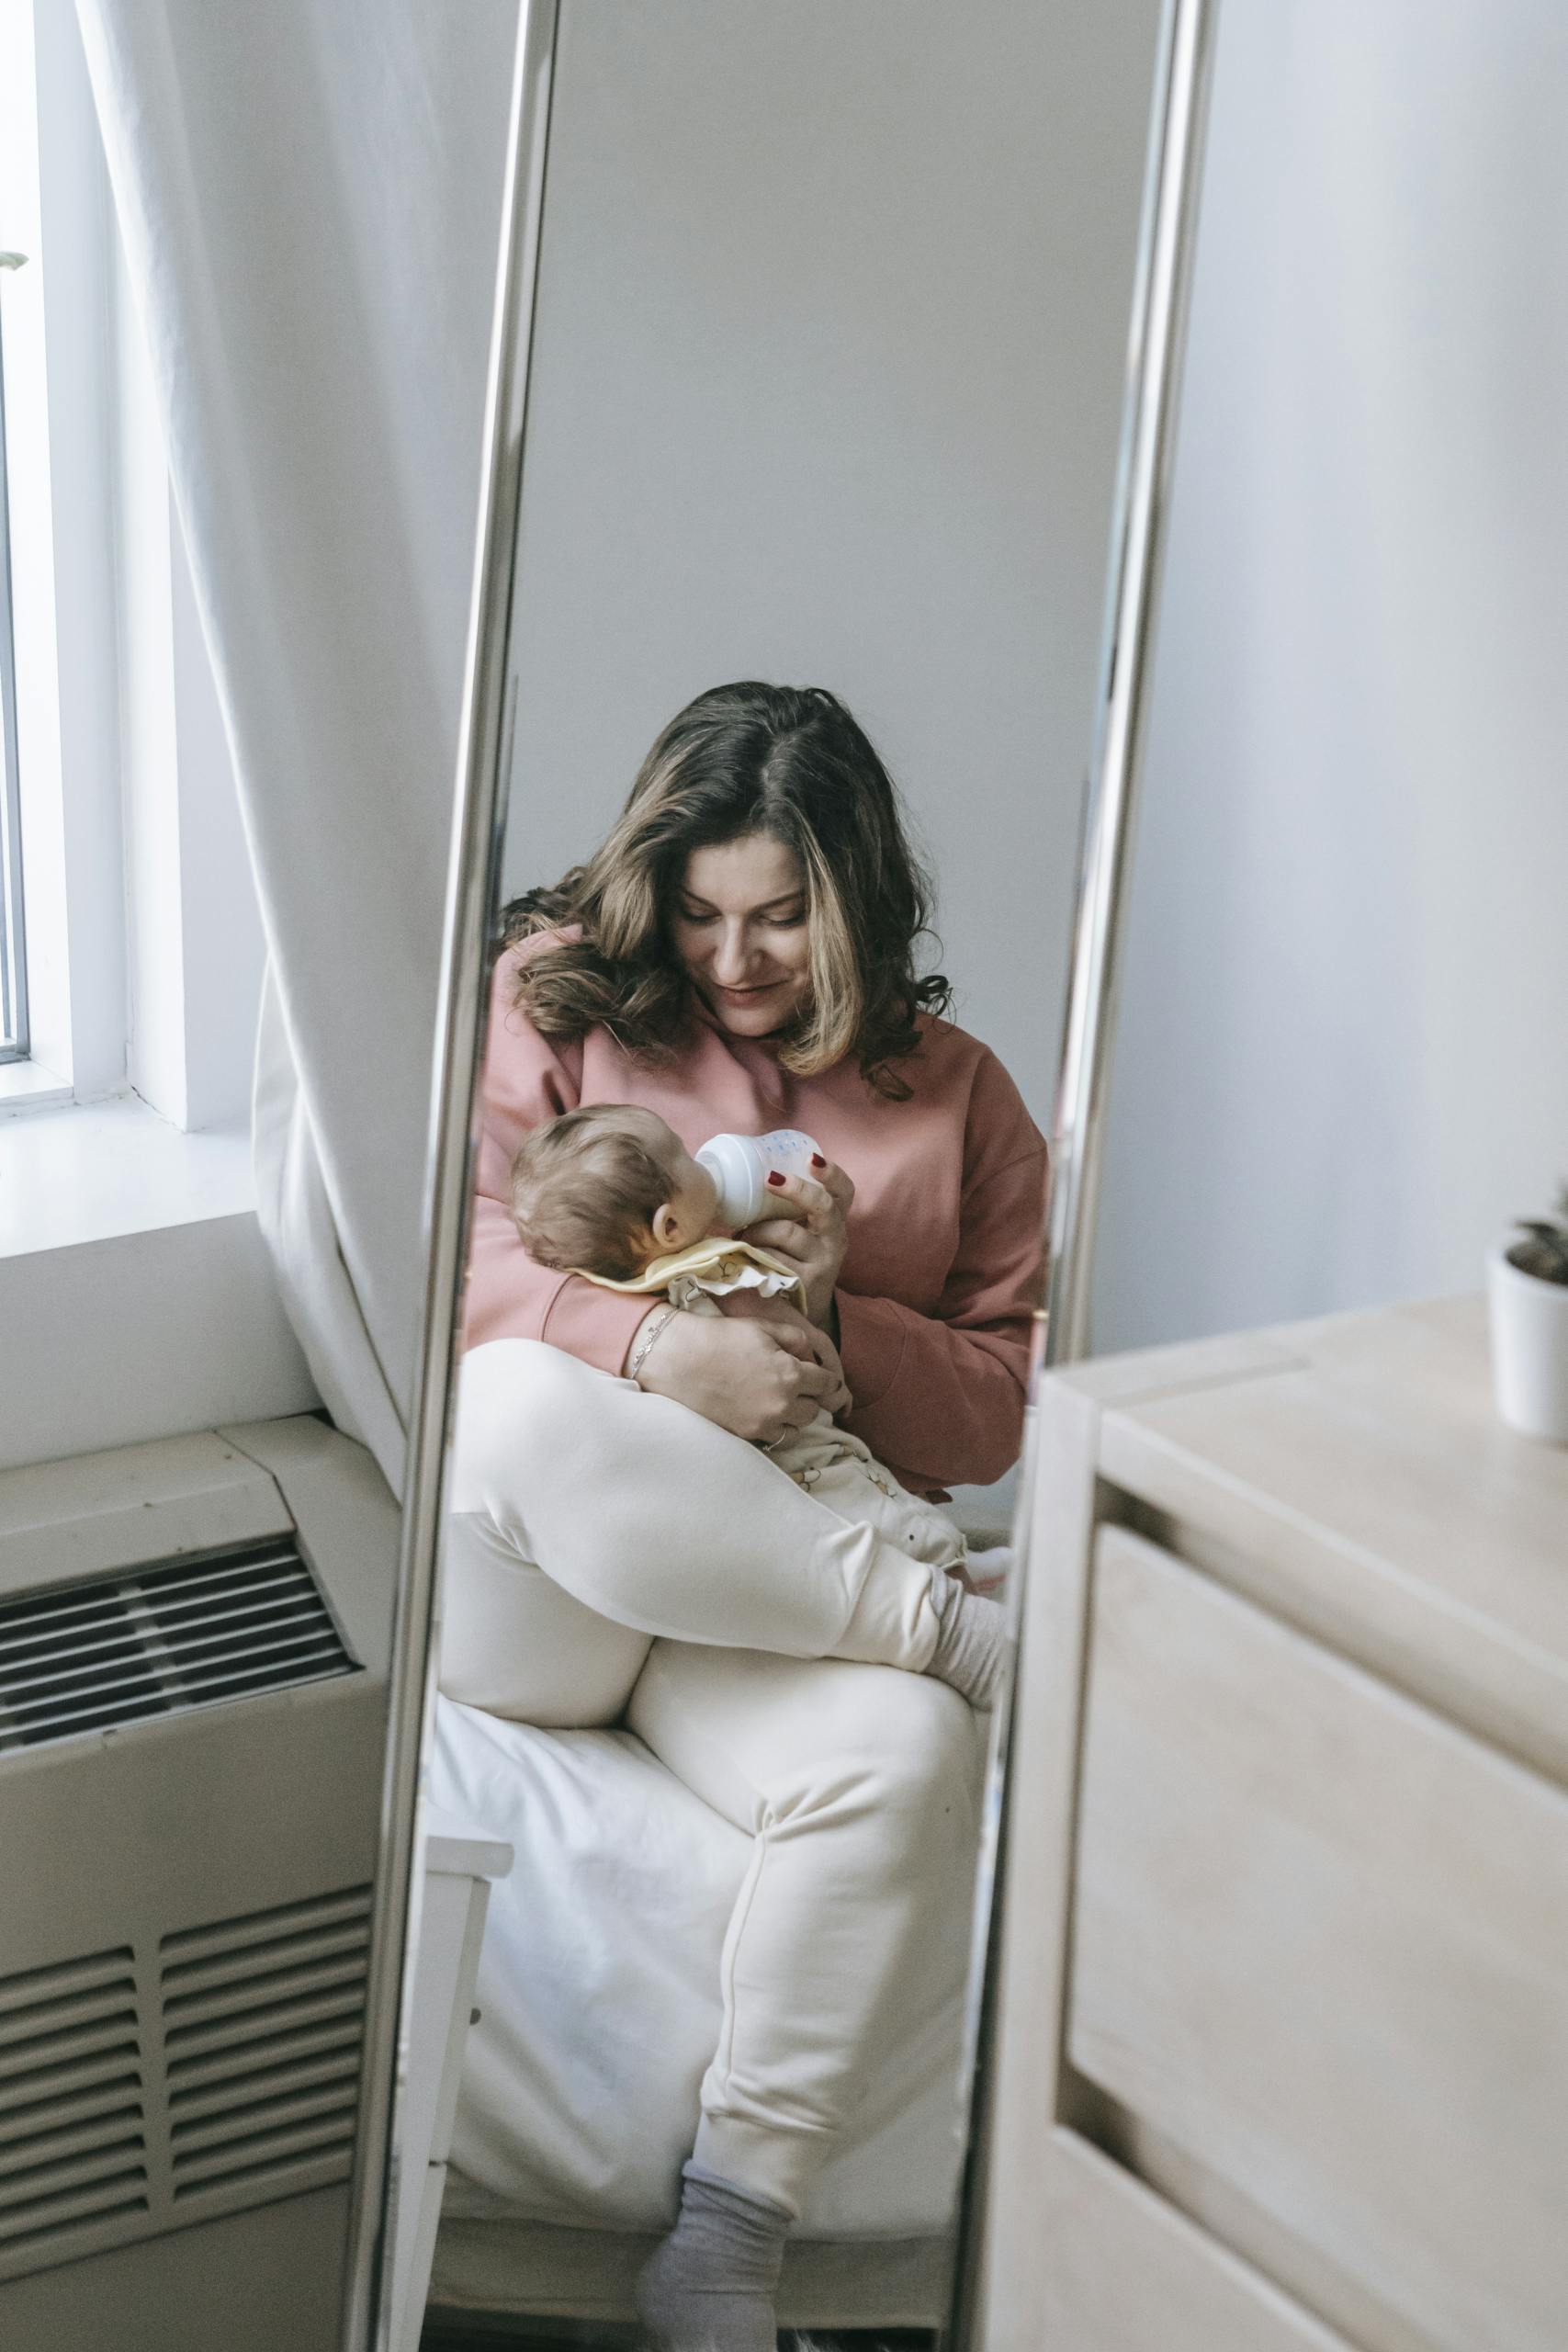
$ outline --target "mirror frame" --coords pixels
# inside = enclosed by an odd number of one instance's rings
[[[1090,1292],[1112,1054],[1140,785],[1148,731],[1160,584],[1167,542],[1219,0],[1165,0],[1152,100],[1150,144],[1134,278],[1122,442],[1113,506],[1094,737],[1085,797],[1083,841],[1052,1141],[1046,1364],[1077,1361],[1089,1351]]]
[[[514,710],[508,659],[558,15],[558,0],[520,0],[503,176],[497,282],[487,384],[474,581],[468,635],[436,1026],[423,1234],[426,1264],[402,1492],[403,1520],[389,1698],[387,1741],[342,2332],[345,2352],[364,2352],[390,2344],[399,2175],[396,2116],[406,2077],[423,1875],[421,1841],[426,1741],[433,1717],[439,1642],[439,1531],[460,1302],[468,1242],[472,1134],[480,1073],[491,918],[499,882]]]
[[[398,2194],[397,2109],[405,2079],[423,1872],[419,1840],[440,1630],[439,1532],[468,1215],[492,912],[497,900],[516,684],[509,662],[559,0],[519,0],[434,1056],[423,1238],[427,1250],[403,1494],[403,1526],[342,2334],[345,2352],[379,2352],[389,2344]],[[1048,1306],[1036,1316],[1029,1396],[1045,1366],[1080,1357],[1088,1347],[1089,1295],[1137,796],[1145,741],[1218,0],[1164,0],[1155,70],[1094,728],[1051,1152]],[[960,2120],[968,2126],[946,2342],[977,2345],[986,2327],[981,2294],[989,2076],[1014,1687],[992,1718],[959,2090]],[[1023,1544],[1032,1492],[1032,1448],[1025,1441],[1014,1542]],[[1029,1565],[1021,1550],[1009,1599],[1015,1638]]]

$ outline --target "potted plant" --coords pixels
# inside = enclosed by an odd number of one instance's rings
[[[1489,1287],[1494,1371],[1499,1411],[1509,1424],[1528,1435],[1568,1444],[1568,1187],[1562,1188],[1553,1217],[1519,1220],[1515,1238],[1496,1244],[1489,1257]]]

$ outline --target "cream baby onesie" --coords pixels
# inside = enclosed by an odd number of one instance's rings
[[[965,1540],[954,1523],[939,1510],[908,1492],[859,1439],[840,1429],[824,1408],[813,1421],[761,1449],[800,1487],[845,1519],[872,1526],[879,1536],[925,1564],[943,1569],[963,1567],[968,1559]],[[749,1288],[764,1297],[802,1294],[798,1277],[784,1262],[744,1239],[708,1238],[675,1254],[651,1261],[641,1276],[624,1282],[588,1274],[599,1286],[626,1294],[665,1294],[675,1306],[686,1312],[718,1316],[720,1296]]]

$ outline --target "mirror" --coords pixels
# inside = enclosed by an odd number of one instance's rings
[[[11,548],[0,958],[19,973],[0,1100],[85,1097],[7,1154],[5,1209],[32,1219],[6,1298],[11,1385],[0,1471],[0,1851],[14,1900],[0,1928],[0,2333],[8,2346],[247,2352],[450,2343],[463,2328],[623,2340],[639,2304],[663,2340],[943,2326],[953,2298],[1017,1561],[1008,1558],[1040,1288],[1045,1135],[1104,639],[1106,548],[1127,511],[1127,322],[1145,271],[1145,150],[1170,31],[1154,0],[1114,13],[1010,0],[539,0],[475,8],[2,0],[8,61],[0,185],[6,507]],[[731,1199],[756,1141],[785,1128],[778,1185]],[[489,422],[480,398],[498,218],[506,223]],[[479,586],[460,698],[476,488]],[[452,1317],[476,1184],[465,1336]],[[244,1125],[261,994],[254,1174]],[[457,831],[441,932],[461,698]]]
[[[427,2158],[440,2175],[428,2341],[478,2322],[616,2335],[639,2315],[660,2342],[772,2343],[774,2326],[942,2330],[951,2311],[967,2127],[987,1741],[1004,1712],[1016,1469],[1041,1285],[1045,1154],[1118,468],[1157,12],[1073,24],[1000,0],[982,8],[699,6],[535,12],[524,73],[525,174],[536,175],[506,322],[498,402],[525,428],[516,543],[492,515],[491,575],[477,617],[471,750],[502,763],[504,838],[492,902],[474,901],[487,847],[478,822],[453,907],[485,928],[489,1042],[477,1073],[456,1034],[456,1101],[475,1091],[472,1227],[441,1532],[438,1684],[420,1775],[432,1808],[417,1942],[409,1948],[393,2323],[408,2337]],[[466,1960],[474,1993],[449,2138],[419,2079],[433,2002]]]

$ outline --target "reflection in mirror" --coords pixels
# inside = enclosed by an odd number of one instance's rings
[[[1088,755],[1156,32],[1153,8],[1109,31],[999,1],[975,10],[859,6],[566,10],[557,47],[509,660],[516,736],[477,1130],[471,1243],[443,1537],[440,1683],[427,1775],[435,1816],[416,1984],[450,1881],[450,1980],[474,1985],[433,2263],[434,2334],[470,2314],[645,2329],[662,2346],[771,2346],[776,2326],[940,2328],[949,2306],[966,2094],[961,2086],[988,1732],[1005,1683],[1012,1496],[1042,1262],[1047,1080],[1060,1020],[1080,784]]]

